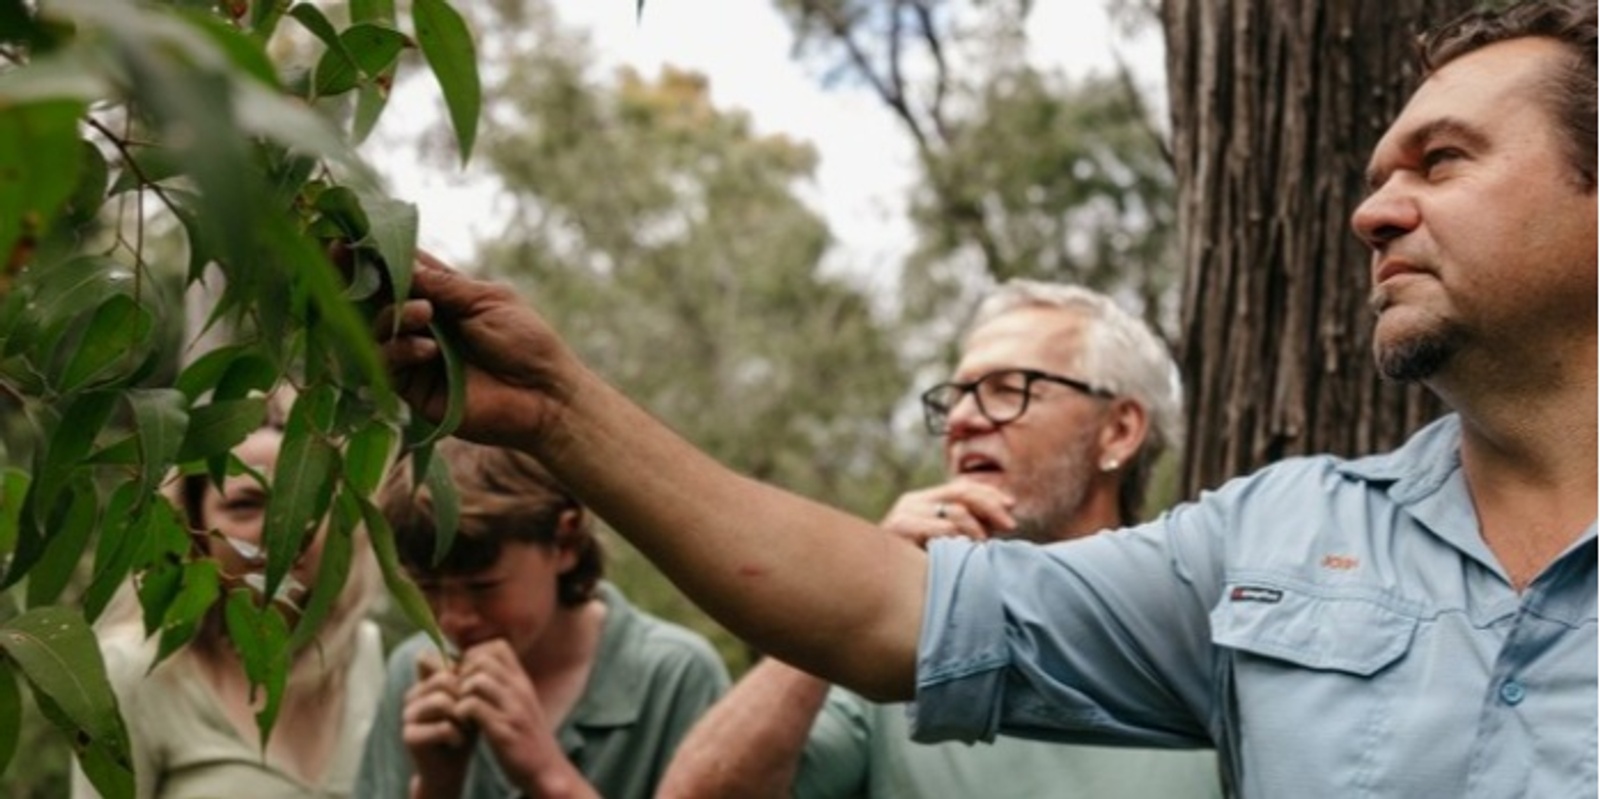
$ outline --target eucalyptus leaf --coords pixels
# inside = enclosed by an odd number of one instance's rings
[[[200,559],[184,564],[181,570],[181,587],[166,608],[160,624],[160,635],[157,652],[152,668],[193,639],[205,615],[218,599],[221,586],[218,562],[208,559]]]
[[[183,393],[175,389],[134,389],[124,394],[132,411],[135,427],[141,446],[142,461],[140,475],[142,488],[148,492],[155,492],[175,460],[182,445],[190,423],[187,400]]]
[[[441,652],[449,650],[425,597],[400,564],[393,528],[378,508],[369,499],[349,494],[341,494],[353,497],[358,503],[383,579],[391,597],[408,621],[426,633]]]
[[[347,496],[348,491],[341,491],[335,498],[328,534],[324,537],[318,571],[289,643],[290,650],[298,652],[314,640],[323,623],[336,605],[348,579],[354,560],[354,533],[361,523],[359,505]]]
[[[434,566],[442,563],[452,547],[459,526],[460,508],[459,494],[446,460],[435,457],[429,461],[426,476],[426,481],[432,506],[433,524],[435,536],[433,558]]]
[[[47,524],[50,531],[39,559],[28,572],[26,606],[34,608],[53,603],[58,599],[72,577],[97,521],[99,513],[99,498],[93,483],[86,474],[80,474],[61,497]]]
[[[136,528],[145,523],[144,518],[148,513],[135,517],[135,510],[143,496],[137,482],[130,480],[119,485],[111,492],[95,549],[94,566],[90,583],[82,598],[85,617],[91,621],[97,618],[130,570],[137,547]]]
[[[300,554],[308,536],[313,534],[330,503],[339,464],[339,453],[324,436],[332,421],[335,405],[332,392],[325,385],[302,394],[292,410],[285,430],[274,472],[263,528],[263,543],[267,558],[265,595],[275,597],[279,586]]]
[[[366,191],[358,198],[370,224],[371,240],[384,260],[392,292],[388,300],[398,305],[409,298],[418,236],[419,217],[417,205]]]
[[[266,696],[261,709],[256,715],[262,751],[266,749],[285,689],[290,658],[288,625],[276,608],[270,604],[263,608],[255,605],[252,592],[247,589],[234,589],[228,596],[224,614],[229,641],[239,655],[252,686],[252,701],[257,688],[265,689]]]
[[[130,296],[119,294],[109,298],[96,309],[80,342],[55,382],[58,392],[71,393],[93,384],[103,384],[131,371],[151,345],[150,337],[154,326],[154,319],[150,312]]]
[[[28,473],[20,469],[14,467],[4,469],[0,474],[0,553],[9,553],[13,548],[17,540],[19,519],[31,479]]]
[[[14,668],[8,659],[0,657],[0,774],[4,774],[17,749],[22,728],[22,698]]]
[[[466,23],[446,0],[413,0],[412,11],[416,38],[427,62],[440,85],[449,113],[463,164],[469,160],[475,140],[482,99],[474,44]]]
[[[252,397],[244,399],[223,400],[192,408],[183,440],[174,458],[180,463],[224,454],[244,441],[265,422],[267,412],[266,399],[259,397]]]
[[[132,796],[132,768],[127,734],[121,720],[96,639],[79,613],[65,607],[50,606],[31,610],[0,625],[0,647],[33,687],[37,703],[73,744],[81,759],[89,752],[95,752],[117,767],[113,770],[88,774],[103,796]]]
[[[390,28],[358,22],[338,35],[345,46],[341,52],[329,49],[319,61],[314,71],[315,94],[320,97],[341,94],[373,80],[393,65],[407,42],[404,35]]]
[[[347,441],[344,456],[344,477],[354,491],[363,496],[371,496],[377,489],[388,467],[396,436],[394,430],[380,420],[374,419],[357,430]]]

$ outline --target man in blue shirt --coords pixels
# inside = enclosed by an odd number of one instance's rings
[[[1376,358],[1390,377],[1423,382],[1456,410],[1389,455],[1348,462],[1330,458],[1292,459],[1235,482],[1147,526],[1046,546],[937,540],[925,552],[857,518],[733,474],[677,437],[586,369],[541,320],[506,289],[458,276],[424,256],[396,334],[380,319],[380,336],[400,390],[423,415],[440,418],[450,396],[427,324],[435,313],[458,327],[468,355],[464,434],[508,443],[535,453],[716,618],[775,656],[880,700],[916,699],[915,734],[924,739],[984,739],[1001,733],[1065,741],[1218,747],[1237,794],[1248,797],[1591,796],[1596,794],[1596,349],[1595,4],[1546,0],[1461,19],[1428,39],[1427,77],[1376,148],[1368,169],[1372,194],[1353,215],[1354,230],[1371,246]]]

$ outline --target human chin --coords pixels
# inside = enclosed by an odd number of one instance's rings
[[[1381,375],[1389,380],[1408,382],[1425,380],[1437,374],[1448,362],[1456,350],[1456,338],[1448,330],[1436,329],[1414,330],[1385,336],[1380,329],[1374,336],[1374,353],[1377,367]]]

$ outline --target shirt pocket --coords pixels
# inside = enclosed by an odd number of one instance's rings
[[[1373,675],[1408,652],[1419,621],[1416,615],[1371,598],[1337,594],[1322,594],[1289,584],[1230,582],[1221,601],[1211,612],[1212,638],[1217,646],[1283,661],[1303,668],[1341,672],[1364,677]]]
[[[1231,716],[1219,748],[1240,782],[1241,795],[1317,797],[1363,797],[1383,794],[1376,788],[1391,767],[1400,731],[1392,720],[1396,706],[1415,690],[1406,661],[1419,625],[1419,615],[1382,599],[1284,582],[1230,582],[1211,614],[1212,640],[1220,649],[1222,687]],[[1307,775],[1316,775],[1315,790],[1307,790]]]

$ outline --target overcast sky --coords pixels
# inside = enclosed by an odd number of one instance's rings
[[[791,36],[769,2],[761,0],[648,0],[643,18],[636,21],[633,0],[552,0],[565,23],[588,31],[603,70],[627,63],[646,75],[655,75],[665,63],[707,74],[714,103],[722,108],[746,108],[760,133],[781,133],[813,143],[821,157],[815,182],[804,188],[807,199],[825,215],[840,244],[830,256],[831,267],[884,274],[871,266],[896,260],[911,240],[901,198],[912,177],[910,146],[905,134],[875,97],[860,89],[822,90],[804,67],[790,59]],[[421,206],[421,244],[465,265],[476,239],[495,231],[496,195],[487,181],[421,165],[393,142],[426,125],[441,107],[432,80],[404,81],[382,123],[384,135],[365,152],[393,182],[398,195]],[[1033,60],[1078,74],[1113,64],[1113,46],[1150,88],[1160,89],[1161,43],[1154,33],[1134,42],[1114,36],[1098,1],[1057,0],[1037,4],[1028,25]]]

